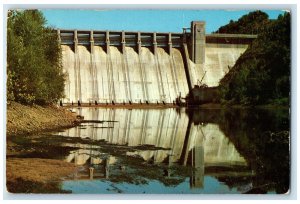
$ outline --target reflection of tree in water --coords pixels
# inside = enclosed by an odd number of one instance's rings
[[[290,168],[289,137],[289,110],[287,109],[268,110],[258,109],[228,109],[216,110],[196,110],[188,111],[188,113],[195,123],[218,123],[220,128],[234,145],[239,152],[247,161],[250,167],[255,172],[255,176],[252,179],[252,187],[249,193],[266,193],[267,191],[274,190],[278,193],[285,193],[289,190]],[[218,178],[220,181],[224,181],[228,186],[235,186],[237,182],[223,176]]]

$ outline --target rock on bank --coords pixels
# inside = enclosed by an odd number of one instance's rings
[[[76,115],[72,113],[66,109],[61,107],[49,106],[44,107],[35,105],[31,106],[27,106],[14,102],[9,102],[7,105],[7,120],[6,129],[7,135],[30,134],[36,132],[50,130],[65,127],[69,127],[73,126],[77,124]]]

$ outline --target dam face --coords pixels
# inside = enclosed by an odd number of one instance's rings
[[[225,75],[256,36],[252,35],[241,35],[215,34],[205,35],[205,22],[195,21],[191,23],[191,32],[175,33],[158,33],[103,31],[82,31],[58,30],[58,39],[61,45],[62,51],[62,61],[63,69],[66,73],[65,98],[61,101],[68,103],[79,101],[85,103],[93,102],[102,103],[174,103],[178,97],[184,97],[188,94],[190,89],[197,85],[205,84],[210,87],[218,85],[220,79]]]
[[[170,56],[163,48],[158,48],[156,57],[148,48],[142,47],[140,55],[132,47],[125,47],[125,52],[121,53],[117,47],[109,46],[110,52],[105,52],[101,46],[94,46],[94,51],[92,54],[85,46],[79,45],[75,54],[70,47],[66,45],[62,45],[63,59],[63,65],[64,69],[68,74],[65,93],[67,102],[80,100],[86,102],[95,100],[101,103],[110,103],[113,101],[117,103],[127,102],[137,103],[144,102],[155,103],[160,102],[172,103],[180,94],[185,95],[189,92],[181,54],[178,49],[172,48],[172,53]]]

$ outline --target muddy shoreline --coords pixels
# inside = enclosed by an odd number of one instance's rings
[[[71,176],[80,170],[75,164],[69,163],[62,161],[53,159],[31,158],[7,158],[6,173],[7,183],[7,188],[8,192],[15,193],[69,193],[60,190],[59,183],[63,178]]]
[[[31,135],[47,131],[76,126],[80,123],[76,118],[76,114],[72,113],[66,108],[51,106],[44,107],[35,105],[31,106],[27,106],[14,102],[9,102],[7,105],[6,132],[6,177],[7,191],[13,193],[43,193],[42,189],[47,189],[47,192],[58,193],[68,193],[66,192],[61,192],[59,188],[59,181],[63,177],[68,176],[78,171],[78,167],[73,164],[54,159],[28,158],[21,158],[17,156],[24,150],[21,150],[19,145],[15,143],[13,138],[18,138],[19,140],[23,140]],[[33,148],[30,144],[24,151],[29,151]]]
[[[48,106],[44,107],[35,105],[31,106],[26,106],[15,102],[11,102],[7,104],[6,133],[8,137],[12,135],[29,135],[35,133],[57,129],[76,126],[80,122],[76,118],[75,114],[70,112],[67,108],[52,106]]]

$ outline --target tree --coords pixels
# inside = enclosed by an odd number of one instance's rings
[[[221,33],[240,34],[257,34],[261,32],[269,22],[268,16],[267,14],[263,12],[258,10],[259,11],[254,11],[249,13],[249,14],[243,16],[239,19],[236,21],[230,20],[229,24],[226,25],[219,28],[215,33]]]
[[[253,42],[238,60],[234,66],[224,78],[220,82],[219,90],[220,90],[222,101],[231,101],[240,104],[248,104],[252,105],[272,103],[283,105],[289,105],[290,87],[290,71],[291,67],[290,60],[290,13],[285,13],[284,15],[280,15],[277,20],[268,22],[268,26],[263,29],[259,28],[260,32],[257,39],[253,41]]]
[[[56,101],[63,96],[64,86],[64,76],[61,64],[61,53],[60,46],[58,43],[56,34],[52,29],[45,26],[46,21],[41,12],[37,10],[26,10],[22,11],[9,11],[8,15],[7,38],[7,100],[14,100],[26,104],[38,103],[41,104],[51,103]]]

